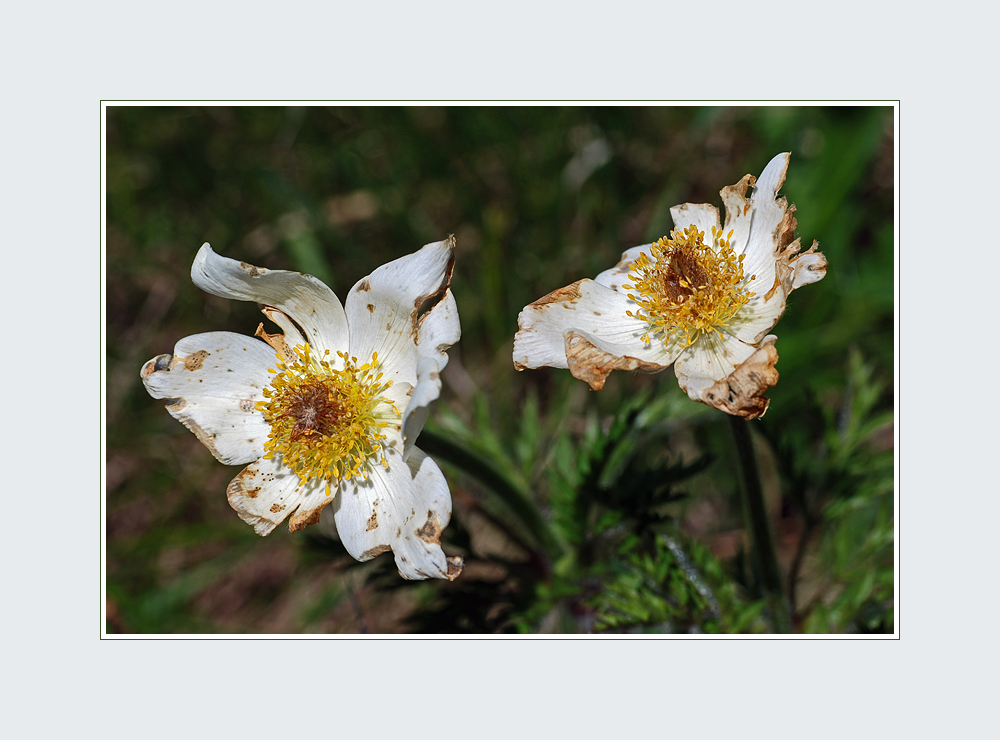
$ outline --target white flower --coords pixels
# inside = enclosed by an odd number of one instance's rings
[[[331,504],[336,529],[349,554],[363,562],[391,549],[404,579],[455,578],[462,571],[462,558],[445,558],[439,538],[451,515],[451,496],[446,480],[434,461],[413,445],[427,418],[429,404],[439,396],[447,349],[461,338],[457,307],[449,286],[454,262],[453,237],[386,264],[353,286],[343,307],[330,288],[315,277],[294,272],[264,269],[216,255],[207,243],[201,247],[192,267],[192,281],[206,292],[222,297],[255,302],[284,333],[268,334],[260,324],[255,338],[228,332],[208,332],[179,340],[172,355],[161,355],[146,363],[140,374],[151,396],[171,400],[166,409],[186,426],[225,464],[251,464],[228,485],[229,504],[261,535],[267,535],[287,517],[291,532],[317,522],[324,507]]]
[[[740,182],[721,191],[727,219],[720,227],[718,210],[709,204],[684,204],[670,209],[675,228],[670,237],[625,251],[616,267],[551,293],[521,311],[513,352],[515,368],[563,367],[598,391],[612,369],[658,372],[673,363],[680,385],[691,398],[747,419],[763,415],[769,401],[762,394],[777,382],[775,336],[767,335],[784,311],[787,295],[796,288],[823,278],[828,264],[815,243],[799,255],[800,243],[795,237],[795,208],[776,193],[785,179],[790,153],[774,156],[758,180],[747,174]],[[752,198],[745,198],[749,186],[754,186]]]

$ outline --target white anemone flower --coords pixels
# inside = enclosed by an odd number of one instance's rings
[[[176,344],[173,355],[161,355],[145,363],[140,375],[151,396],[168,400],[167,411],[191,430],[221,463],[233,465],[249,464],[227,487],[228,500],[237,513],[263,537],[288,517],[291,532],[317,522],[329,504],[338,535],[351,556],[363,562],[392,549],[400,575],[407,579],[454,578],[462,571],[461,557],[446,558],[439,539],[451,516],[450,489],[437,464],[413,445],[441,388],[440,373],[448,361],[446,350],[461,338],[457,306],[449,287],[454,263],[453,237],[381,266],[353,287],[343,307],[331,289],[313,276],[287,271],[263,269],[217,255],[207,243],[200,248],[191,271],[195,285],[215,296],[256,302],[283,333],[268,334],[261,323],[254,338],[229,332],[210,332],[186,337]]]
[[[776,337],[769,334],[783,312],[790,291],[823,278],[828,264],[815,243],[800,254],[800,239],[793,239],[796,226],[795,207],[776,195],[786,176],[790,153],[774,156],[757,180],[750,174],[720,192],[726,211],[725,223],[720,226],[718,209],[708,204],[683,204],[670,209],[675,228],[669,237],[627,250],[614,268],[559,289],[523,309],[512,353],[517,370],[548,366],[567,369],[598,391],[612,370],[658,372],[673,364],[679,383],[691,398],[747,419],[763,415],[769,401],[762,395],[778,382]]]

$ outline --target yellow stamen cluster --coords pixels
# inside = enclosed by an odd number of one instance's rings
[[[357,358],[338,352],[343,361],[341,369],[328,361],[329,349],[321,359],[312,355],[309,344],[295,347],[293,360],[287,364],[279,358],[273,382],[262,391],[266,400],[255,403],[270,427],[269,437],[265,445],[265,460],[281,455],[284,464],[299,476],[301,486],[313,478],[326,479],[328,496],[332,485],[358,477],[367,478],[369,461],[373,459],[389,468],[384,452],[385,428],[399,419],[400,413],[393,402],[380,396],[393,382],[381,382],[377,353],[373,354],[371,361],[359,366]]]
[[[713,331],[721,336],[721,330],[754,294],[745,287],[755,276],[745,280],[743,270],[744,255],[736,255],[730,245],[733,230],[723,237],[722,231],[713,226],[711,244],[704,243],[704,234],[692,224],[681,232],[672,231],[669,239],[665,237],[652,245],[649,256],[643,254],[629,266],[634,284],[621,286],[637,293],[628,295],[641,309],[635,313],[628,311],[628,315],[644,319],[651,327],[641,340],[649,343],[651,334],[662,334],[665,342],[679,341],[690,347],[702,333]]]

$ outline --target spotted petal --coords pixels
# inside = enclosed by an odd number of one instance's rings
[[[227,490],[227,496],[230,504],[242,520],[253,526],[257,535],[266,536],[289,516],[289,530],[294,532],[318,521],[323,508],[334,501],[335,488],[328,495],[325,480],[314,479],[302,485],[299,477],[283,464],[280,457],[261,459],[250,465],[231,481]]]
[[[142,381],[152,397],[170,399],[167,411],[192,431],[217,459],[226,464],[244,464],[260,457],[269,431],[261,413],[254,408],[255,402],[263,400],[262,389],[270,383],[269,367],[274,367],[276,358],[274,350],[260,340],[229,332],[210,332],[187,337],[177,342],[173,355],[161,355],[147,362],[141,370]]]
[[[779,374],[775,367],[779,357],[775,348],[777,337],[770,335],[763,339],[758,349],[731,339],[722,345],[704,346],[678,361],[675,368],[680,383],[692,399],[705,403],[735,416],[752,419],[762,416],[768,408],[769,400],[763,395],[778,382]],[[734,367],[724,376],[713,382],[711,378],[734,363]],[[745,358],[736,362],[741,357]]]
[[[333,512],[337,532],[348,552],[358,560],[365,561],[392,550],[399,573],[406,579],[440,578],[452,580],[460,574],[462,566],[460,558],[446,558],[440,544],[440,535],[451,519],[451,498],[447,483],[436,463],[416,447],[405,462],[395,450],[388,453],[389,470],[375,465],[367,481],[352,481],[343,485],[337,496]]]
[[[448,289],[454,262],[454,238],[443,241],[429,244],[418,251],[383,265],[354,286],[347,297],[345,306],[351,333],[350,354],[365,363],[377,352],[381,368],[387,379],[407,382],[416,387],[418,381],[417,365],[421,358],[432,357],[438,364],[438,371],[447,364],[446,350],[460,338],[460,323]],[[439,323],[432,332],[423,332],[423,326],[429,321]],[[436,298],[437,303],[422,315],[419,311]]]
[[[645,320],[627,314],[634,306],[627,296],[595,281],[585,279],[553,292],[526,307],[519,316],[519,330],[514,339],[513,360],[517,370],[547,366],[570,369],[574,376],[586,381],[595,390],[603,387],[604,380],[611,370],[618,369],[654,372],[663,369],[674,361],[680,349],[675,345],[667,346],[655,337],[648,342],[641,339],[650,329]]]
[[[333,291],[317,278],[297,272],[265,269],[217,255],[206,242],[200,249],[192,267],[192,279],[202,290],[219,297],[256,302],[265,306],[277,309],[303,330],[307,341],[317,350],[344,351],[348,346],[348,327],[344,310]],[[284,325],[282,320],[275,319],[280,325]]]

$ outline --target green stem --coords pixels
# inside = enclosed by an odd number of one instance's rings
[[[562,552],[562,546],[535,504],[525,492],[494,466],[491,462],[444,437],[424,429],[419,438],[419,446],[426,453],[446,461],[478,480],[493,490],[516,517],[530,532],[550,559],[555,560]]]
[[[748,424],[747,420],[734,416],[729,416],[732,428],[743,478],[744,509],[752,538],[753,558],[761,577],[761,585],[768,603],[774,629],[777,633],[792,633],[789,605],[783,591],[783,585],[774,545],[770,530],[762,489]]]

